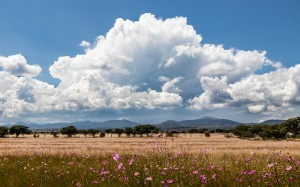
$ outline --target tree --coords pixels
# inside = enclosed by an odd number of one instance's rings
[[[7,135],[9,131],[10,130],[6,127],[0,126],[0,137],[2,138],[6,136],[4,135]]]
[[[293,118],[289,119],[283,123],[283,124],[288,132],[290,132],[296,135],[300,130],[300,117],[296,117],[298,118]]]
[[[103,132],[100,133],[100,138],[101,138],[105,137],[105,133]]]
[[[133,134],[133,129],[130,127],[125,127],[125,130],[124,131],[128,138],[129,137],[130,137],[131,134]]]
[[[58,137],[59,132],[55,131],[50,132],[51,136],[52,134],[54,138],[58,138],[59,136]]]
[[[95,139],[95,135],[101,132],[99,131],[101,130],[95,129],[88,129],[88,133],[91,134]]]
[[[111,134],[111,138],[112,137],[113,131],[112,129],[109,129],[105,130],[105,133]]]
[[[124,130],[119,128],[116,128],[114,131],[117,135],[118,133],[118,137],[121,137],[121,134],[124,133]]]
[[[29,127],[22,125],[14,125],[9,129],[9,133],[12,134],[16,134],[16,138],[17,137],[21,134],[30,134],[30,130],[28,129]]]
[[[68,137],[72,137],[74,135],[78,133],[78,131],[76,127],[74,126],[66,126],[68,127],[64,127],[60,130],[61,134],[69,135],[68,136]]]
[[[88,130],[82,129],[83,130],[79,130],[78,133],[83,134],[86,138],[87,134],[89,134]]]
[[[137,134],[138,134],[142,137],[143,134],[146,134],[148,137],[150,133],[155,133],[159,131],[159,129],[152,125],[139,125],[134,128]]]

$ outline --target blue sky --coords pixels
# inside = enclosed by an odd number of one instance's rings
[[[258,1],[242,1],[238,0],[224,1],[190,1],[186,2],[173,0],[155,1],[87,1],[47,1],[27,0],[29,1],[2,0],[0,8],[0,49],[2,76],[11,81],[2,84],[17,84],[11,88],[2,88],[0,97],[2,118],[1,122],[12,122],[20,120],[45,122],[50,121],[66,121],[90,119],[95,121],[124,118],[144,122],[157,122],[173,118],[178,120],[183,119],[192,119],[207,115],[218,117],[229,118],[241,121],[255,121],[273,118],[286,118],[299,114],[299,81],[297,75],[300,58],[299,48],[300,38],[300,21],[300,2],[295,0],[285,1],[274,0]],[[73,62],[80,63],[74,57],[79,54],[84,56],[89,50],[102,55],[104,49],[96,49],[96,45],[115,45],[107,41],[102,43],[95,40],[100,35],[106,36],[107,32],[115,26],[116,19],[120,18],[137,22],[144,13],[149,13],[155,17],[155,21],[183,17],[187,19],[186,25],[192,26],[195,32],[192,39],[181,35],[175,35],[166,48],[174,50],[176,46],[171,46],[179,37],[183,37],[184,43],[175,42],[177,46],[186,45],[192,41],[196,41],[196,35],[201,36],[199,53],[206,54],[205,58],[183,60],[184,61],[196,61],[199,72],[206,70],[212,71],[218,64],[214,60],[210,61],[206,52],[210,51],[210,55],[223,59],[225,63],[260,63],[243,67],[252,69],[239,75],[226,73],[198,73],[196,77],[187,78],[189,69],[185,70],[178,68],[171,70],[161,71],[149,79],[131,72],[129,73],[137,78],[125,78],[121,75],[117,77],[110,75],[104,79],[105,84],[85,93],[92,95],[85,98],[74,97],[70,99],[65,96],[73,92],[67,92],[77,87],[84,86],[81,79],[77,78],[70,80],[58,73],[58,68],[52,64],[63,56],[69,56]],[[266,51],[266,54],[250,54],[251,62],[238,60],[231,62],[218,52],[217,45],[222,45],[222,50],[236,49],[232,53],[233,57],[240,51]],[[283,76],[282,80],[291,82],[289,87],[280,87],[277,92],[274,85],[264,82],[260,83],[262,87],[258,89],[248,83],[255,80],[265,80],[255,76],[266,74],[270,72],[276,72],[264,81],[270,82],[276,77]],[[113,94],[105,101],[89,101],[93,98],[105,96],[92,94],[104,91],[108,94],[106,82],[116,84],[112,89],[122,88],[119,94],[130,92],[135,98],[124,97],[120,98]],[[129,53],[117,52],[120,56],[131,58],[133,66],[124,68],[129,71],[144,67],[138,61],[154,54],[158,56],[158,51],[148,54],[150,47],[147,52],[136,51],[132,57]],[[19,63],[24,57],[29,69],[21,69],[27,73],[14,70],[6,63]],[[167,97],[178,102],[157,103],[137,104],[139,100],[154,100],[159,98],[165,102]],[[66,97],[64,101],[55,99],[44,108],[40,105],[51,94],[61,98]],[[249,95],[244,98],[236,93],[238,89],[248,89],[253,91],[254,96]],[[44,88],[50,89],[48,95],[34,95]],[[102,80],[103,71],[98,79],[93,80],[93,84],[99,85]],[[87,41],[92,45],[83,47],[78,45],[83,41]],[[153,59],[166,60],[166,55],[171,58],[169,53]],[[8,96],[7,89],[15,93],[15,99]],[[86,78],[92,76],[90,72],[77,76]],[[16,54],[23,56],[11,60],[7,59]],[[222,84],[221,88],[212,88],[211,84]],[[74,68],[70,62],[70,71],[77,75]],[[56,102],[66,103],[64,106],[54,106]],[[231,69],[226,64],[229,73],[240,69]],[[94,68],[103,63],[95,61]],[[260,62],[256,62],[258,57],[265,58]],[[214,45],[211,47],[203,48],[205,44]],[[191,85],[197,88],[186,91]],[[133,39],[132,43],[128,43],[129,47],[135,44]],[[48,69],[53,66],[52,75]],[[124,27],[129,27],[127,23],[122,23]],[[157,33],[159,38],[165,35]],[[117,41],[118,45],[123,45],[121,41]],[[144,56],[135,56],[136,52]],[[149,74],[159,71],[154,69]],[[33,101],[28,101],[28,94]],[[111,102],[118,99],[118,104]],[[81,104],[86,101],[92,104]],[[288,77],[292,72],[296,75]],[[158,93],[150,93],[149,89]],[[40,86],[41,82],[48,85]],[[37,68],[34,64],[39,66],[42,71]],[[114,64],[115,68],[121,64]],[[177,60],[182,62],[183,57]],[[258,95],[258,99],[252,99]],[[90,56],[85,58],[94,59]],[[27,99],[21,98],[25,95]],[[221,78],[225,76],[226,80]]]

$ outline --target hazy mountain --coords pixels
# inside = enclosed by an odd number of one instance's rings
[[[230,128],[235,127],[243,123],[241,123],[234,121],[231,120],[214,118],[215,117],[213,117],[206,116],[199,119],[191,120],[175,121],[171,121],[171,120],[163,122],[157,125],[157,127],[163,130],[170,129],[178,129],[183,128],[181,129],[188,128]]]
[[[212,129],[223,128],[233,128],[239,125],[244,124],[238,122],[226,119],[220,119],[212,117],[206,116],[199,119],[191,120],[184,120],[180,121],[168,120],[156,125],[156,127],[160,128],[161,130],[176,129],[204,128]],[[64,122],[58,123],[51,123],[43,124],[27,123],[19,122],[15,124],[18,124],[27,126],[31,129],[59,129],[68,126],[73,125],[79,129],[88,129],[90,128],[103,130],[107,129],[111,129],[129,127],[133,127],[139,124],[135,122],[127,120],[110,120],[102,122],[82,121],[72,122],[62,123]],[[284,122],[286,120],[275,120],[271,119],[273,120],[269,120],[259,123],[248,123],[244,125],[267,124],[276,124]],[[14,124],[8,124],[5,126],[11,126]]]
[[[268,120],[267,120],[260,123],[261,124],[268,124],[272,125],[281,123],[285,122],[285,120],[281,120],[272,119]]]
[[[87,129],[91,128],[95,129],[99,129],[103,130],[111,128],[112,129],[116,128],[133,127],[139,124],[137,123],[132,121],[126,120],[112,120],[108,121],[102,122],[80,121],[76,122],[72,122],[62,123],[64,122],[59,123],[55,123],[39,124],[22,123],[18,123],[16,124],[21,124],[27,126],[31,129],[60,129],[60,128],[72,125],[79,129]]]

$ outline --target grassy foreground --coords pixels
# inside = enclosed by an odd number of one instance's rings
[[[97,155],[93,154],[37,154],[27,155],[19,154],[4,155],[0,156],[0,176],[1,182],[0,186],[300,186],[300,156],[295,156],[286,151],[275,150],[267,147],[261,152],[235,152],[211,153],[208,149],[199,147],[197,153],[190,152],[186,150],[182,151],[175,151],[166,145],[165,141],[157,139],[150,142],[151,147],[137,153],[123,152],[107,153]]]

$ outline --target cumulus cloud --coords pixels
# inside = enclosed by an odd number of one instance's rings
[[[29,65],[23,55],[15,55],[7,57],[0,57],[1,74],[0,87],[0,110],[3,116],[11,116],[31,112],[68,111],[90,111],[106,109],[118,110],[129,109],[142,109],[151,110],[160,109],[167,110],[178,107],[182,110],[187,108],[195,110],[212,109],[225,109],[229,107],[239,107],[250,113],[270,113],[278,111],[282,108],[292,107],[300,101],[299,94],[299,65],[289,68],[284,68],[280,62],[274,62],[266,57],[266,51],[246,51],[238,49],[225,49],[223,45],[207,44],[202,44],[202,38],[188,22],[186,18],[178,17],[161,20],[150,14],[142,14],[138,21],[125,20],[121,18],[117,19],[113,27],[103,36],[98,36],[94,42],[83,41],[79,44],[85,49],[83,53],[73,57],[67,56],[60,57],[50,66],[49,71],[52,77],[59,79],[60,83],[57,87],[33,78],[41,72],[39,65]],[[267,66],[274,68],[271,72],[259,75],[257,72]]]
[[[42,70],[40,66],[38,65],[28,65],[26,59],[20,54],[16,54],[18,55],[14,55],[6,57],[0,56],[0,65],[3,69],[3,71],[8,72],[14,75],[19,76],[25,76],[34,77],[38,75],[39,75]]]
[[[291,107],[299,102],[300,86],[299,82],[300,76],[300,64],[290,68],[283,68],[267,73],[261,75],[253,74],[236,82],[231,84],[227,82],[227,77],[218,78],[206,77],[201,77],[201,83],[205,91],[201,95],[189,100],[190,107],[194,109],[226,107],[231,106],[245,108],[248,112],[253,113],[284,111],[287,107]]]

